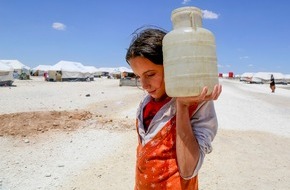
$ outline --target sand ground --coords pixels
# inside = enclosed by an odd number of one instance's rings
[[[135,126],[135,112],[139,102],[145,93],[134,87],[118,87],[118,80],[99,79],[89,82],[45,82],[40,78],[33,78],[28,81],[15,81],[14,87],[8,87],[0,88],[0,190],[69,189],[81,190],[86,189],[96,190],[133,189],[134,183],[135,152],[137,141]],[[247,84],[236,81],[221,79],[220,81],[223,86],[223,93],[215,105],[219,123],[219,131],[213,143],[214,150],[206,158],[199,175],[200,183],[200,189],[205,190],[245,189],[282,190],[290,189],[290,151],[288,147],[290,143],[290,90],[285,89],[285,86],[279,86],[274,94],[270,92],[270,88],[266,85]]]

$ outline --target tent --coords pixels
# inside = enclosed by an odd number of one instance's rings
[[[60,61],[56,64],[50,67],[48,71],[49,78],[47,79],[50,81],[85,81],[89,79],[90,75],[90,74],[88,70],[84,65],[79,62],[63,61],[64,60]]]
[[[30,67],[27,66],[21,63],[20,61],[16,60],[0,60],[1,61],[6,64],[11,66],[14,70],[15,71],[20,75],[23,73],[27,74],[28,76],[29,74]]]
[[[289,85],[290,83],[290,74],[285,74],[284,77],[285,75],[285,80]]]
[[[125,78],[128,77],[132,78],[136,78],[136,76],[131,68],[123,67],[119,67],[119,69],[121,73],[121,78]]]
[[[113,68],[113,71],[109,74],[113,76],[113,78],[118,78],[116,79],[122,78],[128,76],[129,73],[133,74],[133,73],[132,69],[131,69],[124,67],[116,67],[118,68]]]
[[[99,71],[96,67],[92,66],[85,66],[85,67],[90,74],[90,80],[94,80],[94,77],[97,76]]]
[[[125,67],[120,67],[117,69],[121,72],[124,72],[133,73],[133,70],[129,68]]]
[[[14,81],[13,76],[13,72],[14,72],[13,68],[5,63],[4,64],[1,60],[0,62],[0,86],[6,85],[11,86]]]
[[[271,75],[273,74],[275,81],[276,84],[283,84],[287,83],[283,74],[282,73],[272,72],[258,72],[254,74],[250,82],[251,83],[258,83],[265,84],[270,83]]]
[[[133,75],[133,73],[132,69],[131,69],[124,67],[102,67],[98,69],[101,74],[101,76],[105,76],[106,78],[108,75],[108,78],[112,77],[113,78],[121,78],[121,76],[125,75],[123,74],[127,75],[128,73]]]
[[[33,68],[32,71],[32,75],[37,76],[44,76],[44,73],[47,72],[48,72],[49,68],[50,70],[51,65],[38,65],[38,66]]]
[[[240,81],[249,82],[250,82],[254,74],[255,73],[246,72],[242,74],[240,78]]]

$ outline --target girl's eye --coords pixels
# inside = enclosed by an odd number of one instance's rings
[[[150,74],[148,74],[147,73],[146,78],[148,78],[152,77],[156,74],[154,73]]]

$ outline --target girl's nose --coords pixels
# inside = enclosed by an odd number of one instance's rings
[[[140,81],[142,88],[146,90],[147,88],[148,90],[149,85],[150,87],[149,81],[144,78],[140,78]]]

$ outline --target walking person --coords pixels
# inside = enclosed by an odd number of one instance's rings
[[[273,94],[275,91],[275,87],[276,89],[275,84],[275,80],[273,74],[271,74],[270,85],[270,87]]]

